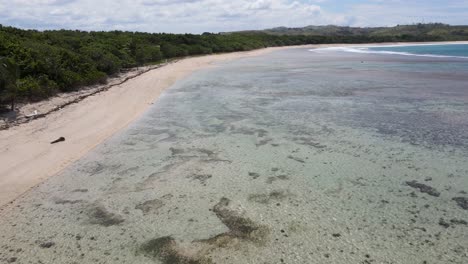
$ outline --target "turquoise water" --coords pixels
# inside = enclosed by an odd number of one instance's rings
[[[344,52],[366,54],[376,54],[390,56],[411,56],[431,58],[461,59],[466,60],[468,59],[468,44],[446,44],[442,45],[424,44],[413,44],[409,45],[398,45],[396,46],[392,45],[375,47],[371,46],[366,47],[362,46],[354,46],[321,48],[310,50],[316,53],[331,52]]]
[[[468,263],[468,193],[468,61],[461,59],[355,53],[332,50],[315,52],[305,49],[291,49],[225,63],[198,72],[169,88],[142,118],[111,138],[60,174],[46,181],[0,211],[0,262],[33,263],[182,263],[202,264],[223,263],[408,263]]]
[[[463,57],[468,58],[468,44],[453,44],[449,45],[422,45],[406,46],[402,46],[380,47],[370,48],[370,50],[375,51],[390,52],[395,53],[410,54],[423,55],[434,56],[440,56]]]

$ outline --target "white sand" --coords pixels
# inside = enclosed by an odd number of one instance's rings
[[[270,48],[253,51],[189,58],[149,72],[105,92],[89,97],[78,103],[69,106],[44,118],[32,121],[0,132],[0,206],[7,204],[49,177],[53,176],[81,157],[93,148],[140,116],[159,96],[166,88],[195,71],[218,62],[244,57],[261,55],[276,50],[294,47],[283,47],[281,48]],[[60,137],[65,137],[66,141],[51,146],[50,142]],[[338,46],[345,45],[318,45],[313,47]]]

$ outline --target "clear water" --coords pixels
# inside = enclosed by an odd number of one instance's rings
[[[262,57],[241,59],[199,72],[171,87],[141,119],[100,146],[62,173],[48,180],[7,207],[0,214],[0,260],[21,263],[356,263],[468,263],[468,212],[466,207],[468,177],[468,62],[462,59],[401,56],[382,56],[378,54],[347,53],[334,50],[318,53],[303,49],[276,52]]]

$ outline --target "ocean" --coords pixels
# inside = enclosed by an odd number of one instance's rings
[[[332,47],[328,48],[318,49],[318,51],[332,51],[330,50],[349,52],[359,53],[378,54],[397,55],[410,56],[431,57],[438,58],[455,58],[468,59],[468,44],[413,44],[409,45],[386,45],[374,46],[370,45],[366,46],[346,47]]]
[[[464,58],[468,59],[468,44],[454,44],[450,45],[418,45],[402,46],[378,47],[370,48],[371,51],[390,52],[395,54],[399,53],[405,55],[415,55],[432,57],[453,57]]]
[[[218,64],[179,81],[164,93],[145,115],[58,175],[49,179],[14,202],[0,217],[0,259],[16,258],[21,263],[32,261],[49,263],[260,263],[468,263],[468,132],[468,59],[462,58],[467,51],[467,45],[370,48],[290,49]]]

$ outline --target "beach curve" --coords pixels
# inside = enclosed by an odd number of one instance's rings
[[[261,55],[282,48],[266,48],[258,50],[187,58],[150,71],[104,92],[89,97],[79,102],[39,119],[0,131],[0,159],[2,163],[0,170],[0,208],[10,203],[51,176],[55,175],[80,158],[108,138],[128,125],[143,114],[165,89],[171,86],[177,81],[189,75],[198,70],[211,66],[216,63],[244,57]],[[65,141],[58,144],[49,144],[54,140],[60,137],[65,137]]]

